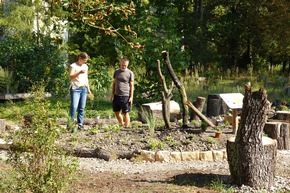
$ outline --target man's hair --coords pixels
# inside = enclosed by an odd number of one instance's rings
[[[124,62],[128,61],[129,63],[129,61],[128,57],[124,56],[121,61],[125,61]]]

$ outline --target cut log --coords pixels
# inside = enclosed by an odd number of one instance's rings
[[[206,101],[206,98],[204,97],[197,97],[196,101],[192,104],[197,108],[199,112],[202,112]],[[193,110],[193,112],[190,117],[190,120],[198,120],[199,118],[199,117]]]
[[[205,122],[210,126],[214,128],[217,126],[215,125],[211,122],[211,121],[206,118],[208,117],[206,117],[200,112],[199,111],[190,101],[187,101],[186,105],[192,109],[197,115],[198,117],[199,115],[199,118]]]
[[[251,87],[245,87],[245,96],[243,99],[243,103],[241,119],[237,132],[236,138],[229,139],[227,142],[227,154],[230,171],[233,183],[239,186],[244,185],[250,186],[256,188],[263,188],[267,189],[274,185],[275,169],[277,150],[277,144],[276,140],[266,137],[262,137],[263,130],[267,119],[267,112],[270,107],[270,104],[267,99],[266,90],[262,89],[256,92],[251,92]]]
[[[100,148],[95,148],[97,149],[91,148],[82,148],[78,149],[75,149],[73,153],[74,155],[78,157],[93,158],[97,158],[102,159],[108,161],[110,161],[118,159],[131,159],[134,155],[137,152],[131,151],[111,151],[110,149],[110,151]]]
[[[276,139],[277,141],[277,149],[282,150],[288,150],[290,149],[289,134],[289,123],[277,122],[267,122],[265,125],[264,130],[265,134],[267,134],[269,138]]]
[[[162,102],[152,102],[154,103],[150,103],[142,104],[140,108],[147,112],[152,113],[153,117],[159,120],[163,120],[162,109]],[[180,107],[178,103],[174,101],[170,101],[170,121],[172,122],[176,119],[178,120],[180,117]],[[146,122],[143,115],[142,116],[142,111],[139,111],[138,116],[138,117],[141,121]]]
[[[286,120],[290,121],[290,112],[288,111],[277,111],[276,113],[278,121],[279,120]]]

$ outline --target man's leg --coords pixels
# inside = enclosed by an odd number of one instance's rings
[[[116,117],[118,121],[121,125],[124,125],[123,118],[123,116],[120,111],[116,112],[115,113]]]
[[[127,127],[130,125],[130,117],[128,112],[123,114],[124,118],[124,122],[125,122],[124,126]]]

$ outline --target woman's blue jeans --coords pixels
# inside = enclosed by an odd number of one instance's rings
[[[76,113],[77,111],[77,121],[78,125],[82,125],[83,123],[85,113],[85,109],[87,96],[87,91],[88,93],[87,87],[80,87],[76,89],[70,89],[71,102],[70,111],[70,116],[72,121],[73,121]]]

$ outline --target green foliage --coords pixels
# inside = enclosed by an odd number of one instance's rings
[[[231,192],[234,190],[230,187],[229,187],[223,183],[222,179],[218,178],[216,179],[211,181],[209,185],[212,189],[223,192],[227,193],[225,192]]]
[[[136,129],[142,126],[144,124],[142,122],[138,121],[131,121],[131,124],[130,124],[132,128],[135,128]]]
[[[201,129],[204,133],[205,132],[208,126],[208,124],[206,122],[202,121],[201,124]]]
[[[159,148],[162,149],[164,147],[165,147],[166,144],[157,139],[150,139],[148,144],[148,148],[151,150],[155,150]]]
[[[6,29],[6,32],[11,35],[19,37],[21,33],[25,32],[30,31],[33,27],[34,12],[33,7],[29,6],[21,5],[22,4],[15,5],[14,2],[6,2],[0,4],[5,6],[3,8],[1,5],[2,10],[0,20],[0,25]]]
[[[49,107],[51,104],[43,98],[44,88],[37,87],[36,92],[33,92],[34,98],[26,101],[26,105],[30,107],[29,115],[26,115],[27,119],[22,122],[22,128],[13,133],[13,145],[12,147],[13,151],[9,152],[9,162],[18,174],[16,177],[17,179],[14,191],[21,192],[31,191],[32,192],[59,192],[67,188],[74,178],[77,170],[77,164],[76,160],[71,158],[58,146],[56,142],[60,137],[62,129],[57,123],[56,116],[48,116]],[[37,104],[37,108],[30,108],[36,104]]]
[[[111,74],[110,73],[106,64],[103,57],[100,56],[96,58],[92,58],[90,61],[90,72],[89,76],[90,84],[90,89],[94,95],[96,100],[98,101],[104,97],[106,97],[106,94],[108,94],[108,91],[111,90],[112,80],[113,79]]]
[[[212,137],[208,137],[207,139],[207,143],[208,142],[212,144],[214,144],[216,142],[214,138]]]
[[[155,132],[156,122],[156,117],[154,116],[152,111],[148,110],[145,110],[142,106],[141,108],[141,112],[140,112],[142,119],[143,120],[144,120],[149,129],[150,134],[151,133],[154,133]]]
[[[192,139],[196,136],[194,134],[190,133],[187,138],[190,139]]]
[[[45,80],[47,84],[46,89],[48,91],[56,94],[61,93],[64,87],[68,87],[68,79],[65,73],[64,62],[64,58],[60,51],[54,46],[50,44],[49,40],[40,45],[33,42],[27,42],[7,37],[5,40],[0,42],[0,62],[0,66],[14,73],[14,80],[16,85],[18,85],[18,92],[28,92],[33,82],[36,83]],[[10,54],[3,54],[8,53]]]
[[[9,70],[3,69],[0,65],[0,93],[15,93],[17,90],[17,85],[14,80],[13,72],[7,71]]]

